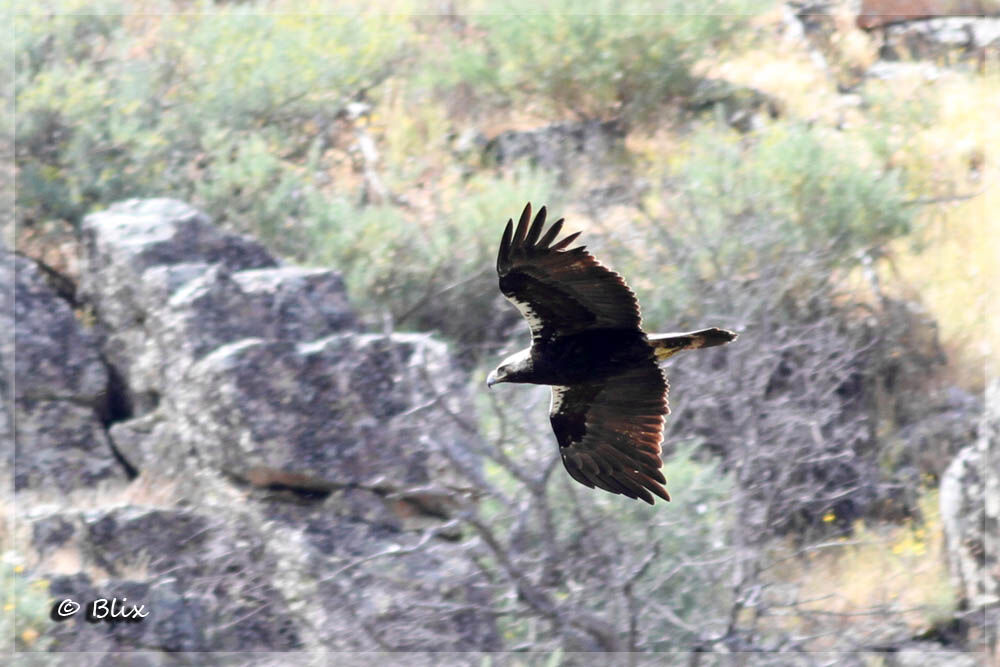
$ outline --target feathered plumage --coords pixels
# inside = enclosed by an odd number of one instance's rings
[[[718,328],[678,334],[644,334],[637,299],[620,275],[603,266],[582,246],[570,247],[579,235],[579,231],[556,242],[564,224],[561,218],[545,230],[546,210],[543,206],[532,222],[530,202],[524,209],[516,227],[509,219],[501,240],[497,261],[500,289],[529,322],[533,345],[509,357],[488,376],[489,387],[498,382],[516,382],[552,385],[550,419],[567,472],[581,484],[653,503],[653,495],[669,501],[660,459],[663,422],[669,411],[667,399],[668,383],[657,363],[680,350],[719,345],[735,339],[735,334]]]

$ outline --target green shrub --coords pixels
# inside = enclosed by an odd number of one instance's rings
[[[44,650],[51,640],[43,636],[48,627],[52,622],[49,616],[52,604],[48,589],[49,582],[44,579],[28,579],[25,574],[24,567],[17,563],[18,559],[14,552],[10,551],[4,553],[0,559],[0,580],[3,584],[3,610],[0,616],[0,631],[6,643],[13,639],[13,646],[17,651]]]
[[[170,15],[122,18],[111,16],[18,17],[17,162],[20,177],[17,198],[19,222],[30,224],[57,218],[74,223],[91,210],[126,197],[169,196],[189,200],[219,220],[261,234],[283,252],[301,251],[298,220],[304,200],[321,187],[317,180],[328,166],[324,153],[334,131],[334,118],[346,103],[369,90],[391,73],[408,46],[407,17],[369,15],[320,17],[292,14],[253,14],[261,8],[226,6],[211,15]]]
[[[692,135],[689,153],[666,176],[663,189],[653,194],[654,204],[671,212],[667,218],[639,225],[644,239],[640,250],[618,247],[613,262],[624,272],[650,276],[650,267],[659,267],[645,284],[635,285],[647,319],[656,323],[673,321],[678,313],[697,315],[708,284],[727,282],[749,284],[764,273],[781,273],[783,286],[805,292],[878,255],[878,247],[911,231],[914,209],[907,206],[905,186],[900,172],[883,172],[863,166],[864,148],[838,132],[780,123],[746,139],[727,129],[705,129]]]
[[[690,94],[694,82],[692,69],[699,58],[730,40],[756,5],[750,0],[722,0],[692,13],[690,6],[680,2],[656,4],[606,1],[587,4],[585,13],[581,13],[579,4],[561,0],[543,3],[514,0],[498,5],[491,3],[487,14],[471,16],[473,37],[449,50],[441,67],[433,70],[433,79],[447,89],[462,86],[474,92],[483,104],[521,105],[562,113],[569,112],[586,119],[622,116],[628,120],[642,122],[654,120],[673,100]]]
[[[15,72],[19,87],[32,80],[47,68],[71,63],[77,65],[98,59],[112,40],[117,36],[122,25],[122,6],[114,2],[95,3],[88,0],[63,0],[55,2],[49,0],[19,7],[19,12],[15,19],[15,52],[19,55]]]

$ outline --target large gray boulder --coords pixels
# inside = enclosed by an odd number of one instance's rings
[[[86,217],[82,225],[83,241],[79,295],[93,310],[98,321],[102,352],[123,381],[123,412],[141,414],[156,407],[155,377],[160,353],[148,322],[153,313],[171,294],[195,277],[217,266],[230,271],[277,266],[277,262],[265,248],[256,241],[220,230],[202,213],[185,203],[169,199],[128,200]]]
[[[218,229],[204,214],[180,201],[160,199],[127,201],[85,218],[80,297],[92,306],[97,318],[103,352],[119,382],[120,410],[110,432],[125,460],[138,470],[156,468],[171,475],[179,471],[183,461],[199,461],[198,448],[182,449],[173,425],[185,421],[178,411],[187,409],[191,366],[222,346],[253,337],[272,341],[308,341],[356,326],[356,318],[339,273],[333,270],[283,267],[256,241]]]
[[[191,364],[224,345],[250,338],[280,341],[310,341],[333,333],[356,328],[356,316],[347,299],[345,286],[339,273],[333,270],[287,267],[231,272],[218,263],[184,285],[164,301],[153,298],[144,304],[150,314],[148,327],[153,333],[152,339],[139,354],[145,375],[134,374],[134,380],[149,385],[175,386],[183,379]]]
[[[462,441],[465,437],[447,411],[462,412],[460,376],[454,368],[444,345],[422,334],[369,334],[345,333],[306,343],[246,339],[220,347],[193,366],[173,404],[183,450],[196,451],[204,464],[251,481],[328,490],[347,485],[379,486],[397,489],[435,484],[441,486],[454,478],[449,461],[422,440],[428,433],[433,440]],[[441,406],[422,405],[437,400]]]
[[[258,265],[274,262],[254,241],[217,230],[201,213],[171,199],[124,203],[84,221],[86,270],[80,295],[92,303],[100,323],[106,357],[118,376],[133,418],[114,422],[110,431],[118,452],[134,469],[170,475],[206,467],[260,486],[287,486],[322,492],[347,484],[388,484],[393,490],[448,481],[449,459],[436,453],[435,441],[459,442],[464,436],[452,415],[468,410],[460,399],[463,376],[452,363],[445,346],[422,334],[361,335],[340,274],[332,270]]]

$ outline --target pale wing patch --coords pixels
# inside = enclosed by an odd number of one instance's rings
[[[522,301],[510,296],[504,296],[515,306],[528,323],[533,334],[542,329],[542,321],[535,311],[530,303]]]

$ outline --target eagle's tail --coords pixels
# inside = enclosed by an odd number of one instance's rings
[[[648,339],[654,350],[657,362],[665,360],[682,350],[716,346],[728,343],[736,339],[737,333],[714,327],[691,332],[677,333],[649,334]]]

